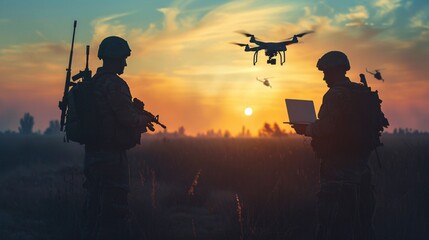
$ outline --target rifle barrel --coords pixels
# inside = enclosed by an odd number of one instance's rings
[[[66,98],[69,88],[70,84],[71,72],[72,61],[75,35],[76,25],[77,27],[77,22],[75,19],[73,26],[73,31],[71,47],[68,65],[68,67],[66,70],[66,77],[64,89],[64,92],[62,100],[60,103],[61,113],[61,120],[60,131],[63,131],[65,122],[65,118],[67,105],[67,98]]]
[[[163,124],[161,123],[157,120],[155,123],[159,125],[163,128],[166,129],[167,127]]]
[[[86,72],[89,68],[88,66],[89,58],[90,47],[88,44],[86,47],[86,66],[85,70]]]

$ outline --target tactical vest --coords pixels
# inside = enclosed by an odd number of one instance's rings
[[[97,82],[104,73],[96,73],[90,81],[80,82],[73,86],[67,95],[68,101],[68,108],[66,116],[66,122],[65,127],[67,139],[81,144],[89,145],[96,148],[123,149],[129,149],[140,143],[140,137],[141,133],[140,129],[120,125],[114,117],[113,112],[109,111],[111,116],[102,116],[98,105],[101,100],[104,107],[110,108],[103,96],[107,94],[102,85]],[[111,121],[105,123],[109,118]]]

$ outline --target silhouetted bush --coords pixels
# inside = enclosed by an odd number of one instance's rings
[[[33,133],[32,128],[33,130],[34,122],[34,118],[29,113],[25,113],[23,117],[23,118],[20,119],[20,123],[19,132],[21,134],[28,135]]]
[[[44,132],[45,135],[53,135],[62,133],[60,131],[60,124],[58,120],[52,120],[49,122],[49,126]]]

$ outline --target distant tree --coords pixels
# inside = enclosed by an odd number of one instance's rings
[[[268,123],[264,123],[263,128],[259,130],[258,135],[261,137],[267,137],[272,136],[273,130],[270,124]]]
[[[182,125],[181,127],[179,127],[178,131],[178,135],[181,136],[185,136],[185,129]]]
[[[209,129],[204,133],[197,133],[196,137],[207,138],[223,138],[221,137],[227,138],[231,137],[231,133],[227,130],[224,131],[224,132],[220,129],[217,130],[217,131],[213,129]]]
[[[23,117],[23,118],[20,119],[20,123],[19,132],[21,134],[28,135],[33,133],[32,128],[33,130],[34,122],[34,118],[29,113],[25,113]]]
[[[223,135],[224,138],[230,138],[231,136],[231,134],[229,130],[225,130],[224,134]]]
[[[282,137],[287,136],[287,135],[286,131],[281,129],[277,123],[274,123],[273,126],[273,132],[272,136],[275,137]]]
[[[213,130],[215,129],[211,129],[206,132],[206,137],[222,137],[222,134],[220,130],[218,131]]]
[[[11,130],[7,130],[3,133],[6,134],[17,134],[17,132]]]
[[[392,134],[395,135],[415,135],[413,136],[420,135],[425,135],[429,134],[428,132],[424,131],[420,131],[416,129],[408,128],[395,128]]]
[[[60,124],[58,120],[52,120],[49,122],[49,126],[44,132],[45,135],[52,135],[59,134],[60,132]]]
[[[247,128],[244,126],[242,126],[242,130],[240,134],[239,133],[238,137],[251,137],[251,133],[249,129],[245,129]]]
[[[287,134],[285,130],[281,129],[279,125],[277,123],[273,123],[273,125],[271,125],[268,123],[264,123],[264,126],[259,130],[258,135],[261,137],[282,137],[287,136]]]

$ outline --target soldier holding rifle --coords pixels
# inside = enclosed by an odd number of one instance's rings
[[[97,71],[92,79],[94,88],[96,111],[98,115],[100,134],[98,142],[85,145],[85,168],[84,172],[86,179],[84,186],[88,192],[88,197],[86,203],[86,239],[130,239],[129,220],[129,212],[127,200],[127,195],[129,191],[129,167],[125,151],[140,143],[140,134],[147,131],[146,127],[154,131],[152,123],[160,124],[158,118],[143,109],[144,104],[140,101],[136,104],[132,99],[129,87],[125,81],[119,77],[127,66],[126,59],[131,53],[128,43],[122,38],[115,36],[111,36],[104,39],[99,46],[98,57],[103,60],[103,64]]]
[[[127,197],[129,190],[129,166],[126,151],[140,143],[140,134],[149,130],[154,131],[154,123],[166,128],[167,127],[159,122],[159,117],[152,114],[144,109],[144,103],[136,98],[133,102],[128,84],[120,77],[127,65],[126,58],[131,55],[131,50],[126,40],[116,36],[107,37],[101,42],[98,52],[98,58],[103,60],[103,65],[97,69],[96,74],[91,77],[91,72],[88,67],[89,46],[87,46],[87,61],[85,70],[71,77],[71,67],[76,24],[75,20],[74,25],[72,44],[66,78],[64,95],[59,104],[61,111],[61,131],[66,130],[66,139],[85,145],[84,175],[86,179],[83,185],[87,191],[87,195],[84,207],[84,220],[83,239],[100,240],[123,240],[130,239],[129,218],[129,211]]]

